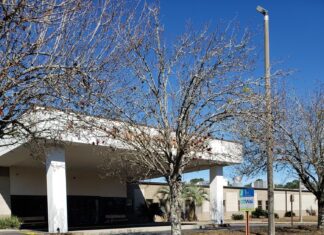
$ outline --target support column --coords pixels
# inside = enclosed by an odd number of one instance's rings
[[[50,233],[58,233],[56,232],[64,233],[68,231],[67,218],[67,204],[66,181],[65,158],[65,153],[64,148],[55,146],[47,147],[46,154],[46,161],[47,193],[48,215],[48,229]]]
[[[11,206],[10,187],[10,171],[9,167],[0,167],[0,217],[4,217],[11,216]]]
[[[210,168],[210,211],[211,219],[214,223],[219,224],[223,223],[224,221],[223,200],[223,188],[224,184],[223,175],[223,167],[221,166],[214,166]]]

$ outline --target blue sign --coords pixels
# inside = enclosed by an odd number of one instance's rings
[[[240,195],[241,199],[243,197],[254,197],[254,189],[250,188],[246,188],[248,189],[241,189],[240,191]]]
[[[254,189],[250,188],[246,188],[248,189],[241,189],[240,192],[240,211],[253,211],[254,209]]]

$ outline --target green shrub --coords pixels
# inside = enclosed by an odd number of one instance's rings
[[[244,219],[244,215],[242,214],[232,214],[231,218],[233,219],[231,220],[243,220]]]
[[[284,216],[287,217],[291,217],[291,213],[294,218],[295,215],[296,216],[294,212],[290,213],[292,212],[291,211],[287,211]]]
[[[258,208],[256,208],[255,211],[252,211],[252,218],[260,218],[262,215],[262,217],[266,217],[268,216],[268,212],[265,210]]]
[[[252,218],[258,218],[263,217],[268,218],[268,212],[267,210],[263,210],[259,208],[256,208],[255,211],[252,211]],[[274,213],[274,216],[277,220],[279,217],[280,216],[276,213]]]
[[[20,227],[21,223],[20,219],[19,218],[15,216],[10,216],[12,217],[6,217],[0,218],[0,229],[4,229],[13,228],[18,229]]]

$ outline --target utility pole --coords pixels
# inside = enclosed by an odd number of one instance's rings
[[[272,101],[271,94],[271,88],[270,67],[270,63],[269,40],[269,15],[267,10],[260,6],[257,6],[257,11],[261,13],[264,17],[264,55],[265,77],[265,92],[266,110],[267,130],[266,134],[267,140],[266,144],[267,164],[267,173],[268,195],[268,235],[275,235],[275,231],[274,208],[274,196],[273,173],[273,123],[272,116],[271,99]]]

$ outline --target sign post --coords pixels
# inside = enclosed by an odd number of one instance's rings
[[[246,211],[246,235],[249,235],[250,233],[250,232],[249,229],[250,231],[249,226],[249,211]]]
[[[249,235],[250,231],[249,226],[249,213],[250,211],[254,211],[254,189],[250,188],[246,188],[248,189],[241,189],[240,192],[240,211],[245,211],[246,213],[246,235]]]

